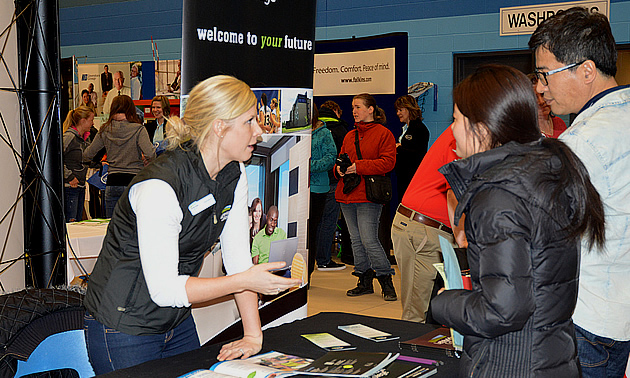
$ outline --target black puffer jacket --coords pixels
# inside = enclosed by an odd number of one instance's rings
[[[461,375],[471,377],[578,377],[578,367],[574,329],[571,318],[577,299],[579,263],[579,245],[576,239],[567,239],[564,229],[569,224],[574,206],[566,189],[554,186],[553,179],[562,168],[559,159],[539,142],[527,144],[511,143],[444,166],[440,169],[452,187],[459,202],[456,212],[456,221],[465,212],[465,229],[469,244],[468,254],[473,290],[451,290],[438,295],[432,302],[432,314],[437,321],[455,329],[464,335],[464,352],[461,363]],[[557,201],[549,201],[554,189],[561,189]]]

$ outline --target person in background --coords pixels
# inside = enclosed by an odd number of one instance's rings
[[[397,187],[399,202],[402,202],[402,198],[408,186],[423,158],[427,151],[430,135],[429,131],[422,121],[422,111],[419,107],[415,98],[409,95],[404,95],[395,100],[395,106],[397,115],[401,123],[403,123],[402,132],[396,145],[396,165]]]
[[[106,217],[112,217],[117,202],[127,186],[141,169],[155,158],[155,149],[148,137],[147,131],[139,122],[136,112],[136,107],[129,96],[121,95],[114,98],[111,108],[112,112],[108,120],[100,129],[94,140],[84,152],[83,157],[85,161],[91,161],[102,148],[106,150],[109,167],[105,195]]]
[[[577,297],[580,257],[580,239],[583,234],[587,236],[588,244],[602,246],[604,241],[604,214],[603,205],[580,159],[563,143],[553,138],[542,138],[538,123],[538,105],[529,79],[515,68],[498,65],[487,65],[479,68],[453,90],[454,107],[452,128],[456,143],[456,152],[462,159],[440,168],[458,200],[454,221],[456,225],[462,212],[466,214],[465,224],[472,289],[444,290],[432,300],[432,314],[436,320],[464,335],[464,350],[460,362],[460,376],[507,377],[579,377],[579,369],[572,316]]]
[[[322,222],[320,228],[320,237],[317,243],[318,247],[316,252],[317,270],[340,270],[345,269],[345,265],[334,261],[331,257],[331,252],[334,239],[340,217],[340,207],[335,197],[335,193],[338,181],[333,168],[328,173],[330,187],[325,200],[322,216]],[[336,155],[340,153],[344,138],[348,131],[348,124],[341,118],[342,110],[338,104],[332,100],[328,100],[321,105],[319,111],[319,119],[325,122],[325,127],[330,131],[336,146]],[[341,219],[339,224],[343,231],[341,234],[344,241],[342,244],[347,246],[341,250],[341,259],[349,262],[353,262],[351,244],[346,227],[345,220]]]
[[[85,196],[87,166],[83,164],[82,154],[87,145],[86,136],[92,126],[95,115],[93,108],[86,106],[81,106],[69,112],[63,124],[63,146],[64,190],[64,200],[65,216],[66,222],[82,221]]]
[[[420,164],[403,197],[392,222],[391,233],[393,247],[401,278],[402,320],[424,323],[431,320],[427,313],[435,282],[438,273],[433,264],[442,262],[442,257],[439,237],[446,239],[453,247],[457,246],[454,234],[463,235],[463,230],[453,229],[448,210],[449,188],[444,176],[437,170],[442,166],[459,158],[454,152],[456,145],[452,130],[448,127],[433,144]],[[466,244],[462,239],[460,244]]]
[[[263,213],[263,209],[262,200],[258,197],[253,199],[250,208],[252,212],[252,224],[250,228],[250,246],[252,243],[253,239],[259,231],[263,229],[266,223],[266,218]]]
[[[280,132],[282,130],[281,115],[279,111],[277,98],[272,98],[270,105],[271,112],[270,116],[270,120],[272,128],[272,133]]]
[[[267,105],[268,99],[266,93],[262,93],[260,100],[258,114],[258,121],[264,133],[271,133],[274,131],[271,122],[271,108]]]
[[[604,203],[606,214],[606,249],[596,246],[589,250],[588,238],[582,242],[578,298],[573,318],[576,328],[579,358],[584,377],[622,377],[627,366],[630,349],[630,283],[628,276],[630,265],[630,173],[630,85],[619,86],[615,78],[617,71],[617,56],[616,45],[608,19],[601,14],[582,8],[570,8],[541,23],[530,39],[529,46],[535,57],[536,73],[539,80],[536,88],[555,114],[577,114],[571,125],[559,138],[569,146],[585,165],[592,181]]]
[[[130,97],[134,100],[140,100],[142,97],[142,80],[141,71],[138,63],[134,63],[131,67],[130,72],[130,87],[131,93]]]
[[[373,293],[373,278],[377,277],[382,289],[382,295],[386,301],[395,301],[397,298],[392,279],[394,272],[378,237],[378,226],[383,205],[368,201],[365,186],[365,179],[360,182],[352,191],[344,190],[344,181],[340,180],[337,186],[336,195],[347,224],[351,240],[355,266],[353,274],[359,278],[357,286],[347,291],[347,296],[358,296]],[[384,126],[386,119],[383,110],[377,106],[374,98],[370,94],[365,93],[354,96],[352,103],[356,131],[346,134],[341,150],[341,154],[347,154],[351,162],[350,166],[344,171],[336,164],[336,173],[341,177],[351,174],[363,175],[385,175],[395,167],[395,140],[392,133]],[[358,136],[362,159],[358,159],[355,143],[355,136]]]
[[[131,96],[131,92],[130,88],[124,85],[124,75],[122,71],[116,71],[113,76],[114,84],[114,88],[109,91],[105,100],[103,107],[103,113],[108,117],[110,113],[111,108],[113,99],[118,96],[122,95]]]
[[[153,98],[151,104],[151,112],[156,119],[147,122],[146,127],[149,137],[153,144],[156,148],[156,152],[159,156],[165,149],[167,117],[170,117],[170,106],[168,98],[162,95],[158,95]]]
[[[81,106],[85,106],[90,108],[95,111],[95,109],[91,100],[90,94],[88,90],[86,89],[85,89],[81,91],[81,96],[82,100],[81,102]]]
[[[89,359],[97,375],[199,348],[199,341],[191,311],[191,305],[233,294],[240,314],[243,327],[243,337],[223,345],[217,358],[221,360],[250,357],[261,350],[263,338],[258,310],[257,293],[272,295],[300,284],[302,280],[279,277],[268,271],[283,268],[284,262],[252,266],[247,237],[247,177],[243,162],[250,159],[261,130],[256,122],[256,98],[244,82],[229,76],[215,76],[202,81],[190,91],[184,119],[174,116],[169,119],[169,150],[136,176],[123,195],[110,222],[98,259],[90,278],[84,303],[87,310],[84,322]],[[223,263],[228,275],[210,278],[197,277],[206,254],[220,236]]]
[[[97,109],[98,103],[98,96],[96,92],[94,90],[94,85],[93,83],[89,83],[88,85],[88,89],[90,96],[94,109]]]
[[[567,129],[566,125],[562,119],[554,115],[551,111],[551,107],[546,102],[543,95],[535,90],[538,83],[538,79],[535,73],[531,73],[527,75],[532,84],[537,97],[539,107],[538,118],[540,128],[543,136],[557,138]]]
[[[110,90],[113,88],[113,79],[112,75],[109,71],[109,69],[108,64],[104,65],[104,71],[101,75],[101,88],[103,92],[103,97],[105,98]]]
[[[168,92],[174,93],[180,91],[181,83],[181,60],[179,60],[178,59],[176,76],[173,81],[168,87]]]
[[[271,206],[266,215],[266,224],[264,228],[257,233],[252,242],[251,251],[252,262],[255,264],[267,263],[269,260],[270,245],[272,241],[287,239],[286,232],[277,226],[279,213],[277,206]]]
[[[330,131],[325,126],[324,122],[318,119],[317,107],[314,107],[313,127],[312,131],[311,140],[310,179],[310,209],[308,227],[308,244],[309,248],[308,255],[308,266],[309,282],[312,272],[314,271],[316,258],[320,249],[318,245],[322,237],[323,213],[325,209],[326,200],[330,187],[328,172],[334,167],[337,154],[336,147]],[[328,259],[330,262],[330,251],[331,245],[328,244]],[[345,268],[345,265],[341,265],[339,269]]]

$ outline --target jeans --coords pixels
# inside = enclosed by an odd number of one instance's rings
[[[379,220],[383,205],[370,202],[364,203],[339,203],[346,221],[350,235],[354,258],[354,272],[358,274],[363,274],[371,268],[376,272],[376,276],[394,275],[394,271],[380,242],[378,236]]]
[[[327,265],[331,260],[331,250],[339,216],[340,208],[339,204],[336,200],[335,195],[336,185],[330,188],[332,189],[324,195],[325,197],[322,214],[321,222],[318,228],[316,258],[318,267],[319,266]]]
[[[119,186],[107,185],[105,191],[105,204],[106,214],[105,214],[107,218],[111,218],[116,204],[126,188],[126,186]]]
[[[85,188],[83,187],[71,188],[73,187],[64,187],[65,213],[65,220],[68,224],[70,222],[81,221],[83,217],[83,212],[85,197]]]
[[[620,378],[624,377],[630,351],[630,341],[618,341],[608,338],[597,336],[575,325],[576,337],[577,337],[578,355],[584,378],[594,378],[609,377]]]
[[[310,280],[310,276],[314,270],[319,240],[318,236],[320,232],[323,212],[326,195],[326,193],[315,193],[311,192],[310,197],[309,227],[308,234],[308,266],[309,282]]]
[[[162,334],[136,336],[126,334],[106,326],[95,320],[93,316],[86,312],[84,319],[85,336],[89,360],[94,370],[97,375],[137,365],[144,362],[172,356],[199,348],[200,344],[192,315],[174,329]]]

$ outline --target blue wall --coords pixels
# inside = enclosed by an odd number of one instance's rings
[[[409,36],[408,84],[426,80],[439,85],[438,110],[433,112],[433,99],[428,97],[425,109],[425,121],[431,132],[431,143],[450,123],[452,115],[453,53],[459,53],[527,49],[528,36],[499,37],[499,8],[551,3],[556,1],[509,0],[317,0],[316,39],[321,40],[361,37],[392,32],[407,32]],[[153,59],[150,38],[157,42],[160,59],[179,59],[181,52],[181,25],[182,3],[168,0],[143,0],[114,2],[110,0],[60,0],[60,12],[62,56],[87,56],[79,62],[95,63]],[[630,1],[611,0],[610,21],[617,43],[630,43]]]

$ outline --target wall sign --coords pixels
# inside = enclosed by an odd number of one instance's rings
[[[528,6],[504,8],[500,8],[500,35],[504,36],[532,34],[540,23],[562,10],[568,9],[572,7],[578,6],[587,8],[593,12],[599,12],[609,17],[610,0],[597,1],[586,0],[584,1],[579,1],[541,5]]]
[[[315,54],[313,76],[313,90],[316,96],[354,95],[360,93],[383,94],[395,94],[395,48],[385,48],[374,50],[321,54]]]

